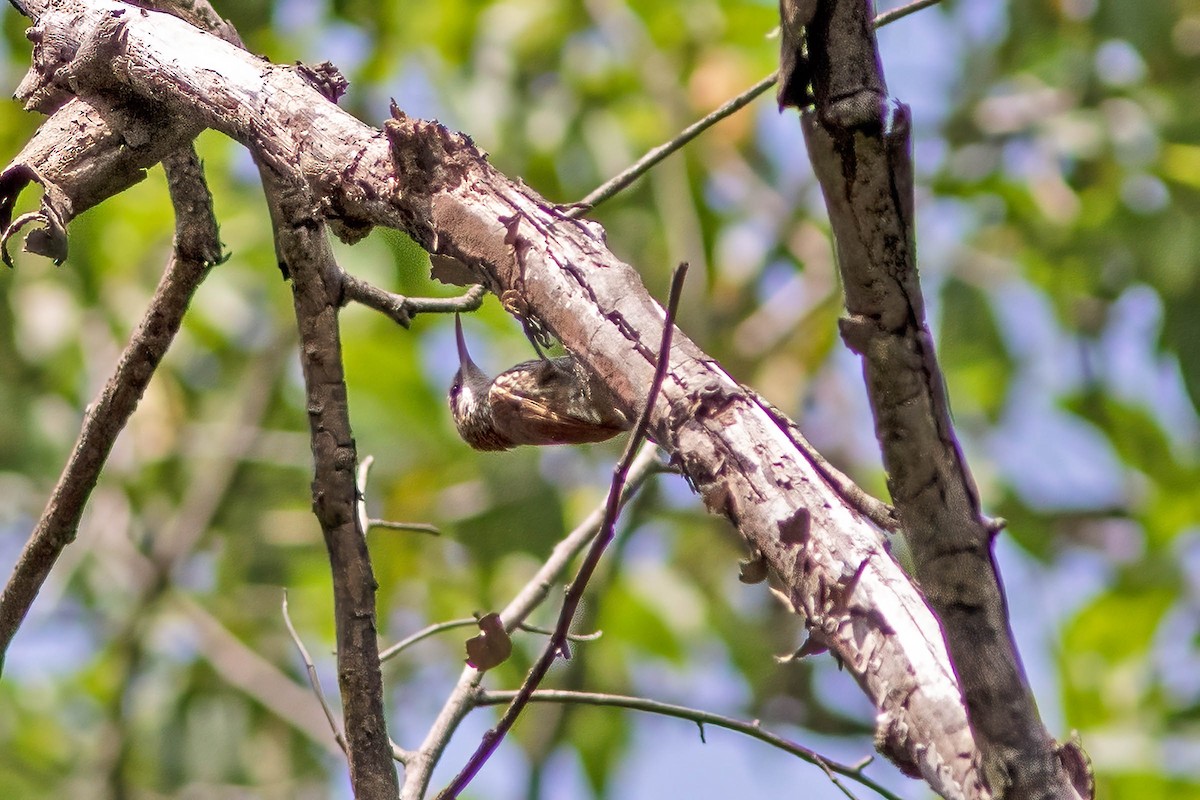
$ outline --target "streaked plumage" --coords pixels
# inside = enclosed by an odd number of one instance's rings
[[[573,444],[604,441],[629,428],[631,422],[617,409],[609,389],[571,356],[522,362],[491,379],[472,361],[467,350],[460,321],[456,316],[456,332],[460,366],[450,387],[449,402],[459,435],[473,448],[486,451],[505,450],[520,445]]]

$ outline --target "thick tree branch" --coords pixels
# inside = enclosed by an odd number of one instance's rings
[[[376,584],[357,512],[356,451],[351,431],[338,322],[341,294],[340,271],[335,262],[325,228],[316,213],[315,202],[306,187],[278,179],[266,187],[275,209],[277,250],[292,279],[295,311],[300,335],[301,364],[305,379],[315,474],[312,486],[314,511],[321,526],[329,556],[333,582],[338,671],[351,783],[357,800],[393,800],[400,792],[383,711],[383,687],[379,661],[376,620]]]
[[[1076,796],[1051,738],[1041,721],[1012,637],[1001,580],[991,553],[996,527],[983,517],[976,489],[954,432],[943,380],[925,318],[924,302],[916,269],[909,110],[889,99],[872,28],[870,0],[825,0],[815,3],[783,2],[784,46],[781,63],[781,103],[804,105],[809,79],[814,106],[803,113],[803,129],[831,219],[846,296],[847,317],[840,322],[845,343],[863,358],[864,375],[892,496],[913,555],[916,578],[939,616],[981,755],[987,785],[996,797],[1051,798]]]
[[[813,636],[837,653],[880,709],[878,739],[884,752],[913,773],[920,773],[946,797],[972,795],[972,745],[935,621],[884,548],[878,534],[836,492],[769,413],[681,334],[672,352],[671,371],[654,417],[654,437],[670,450],[713,512],[727,516],[781,578],[794,608],[805,617]],[[488,168],[467,141],[423,123],[400,118],[388,123],[400,178],[411,191],[400,199],[421,220],[408,230],[431,247],[479,270],[479,277],[500,292],[518,292],[528,311],[607,381],[629,410],[643,404],[651,376],[655,339],[662,330],[662,310],[650,300],[635,273],[605,249],[599,231],[587,223],[565,219],[542,200]]]
[[[83,100],[56,85],[35,67],[29,72],[14,95],[29,109],[52,115],[0,175],[0,257],[11,267],[7,242],[25,223],[36,222],[43,227],[27,237],[27,250],[60,261],[66,258],[65,224],[90,207],[144,179],[147,169],[189,143],[203,129],[186,116],[164,114],[162,107],[129,102],[129,98],[113,95]],[[236,46],[243,46],[237,32],[213,10],[206,0],[165,0],[157,4],[169,13]],[[42,209],[13,226],[12,212],[17,196],[30,181],[43,186]],[[47,2],[13,3],[25,15],[35,17],[45,10]],[[32,34],[39,48],[46,47],[39,34]]]

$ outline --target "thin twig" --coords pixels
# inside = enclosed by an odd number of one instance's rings
[[[465,627],[478,626],[479,620],[475,617],[470,617],[434,623],[414,633],[380,652],[380,661],[384,662],[394,657],[404,650],[423,640],[445,631]],[[554,633],[551,629],[520,623],[514,627],[524,631],[550,636]],[[592,641],[601,637],[601,631],[590,634],[570,634],[569,640],[579,642]]]
[[[385,291],[362,279],[346,273],[343,278],[342,293],[343,305],[351,301],[360,303],[384,314],[403,327],[408,329],[414,316],[420,313],[455,313],[473,311],[480,307],[486,290],[482,285],[473,285],[462,296],[446,298],[420,297],[414,298]]]
[[[311,689],[316,696],[338,745],[344,754],[348,756],[348,748],[344,737],[339,729],[335,715],[328,702],[320,682],[314,663],[293,624],[289,612],[287,589],[283,591],[282,612],[287,629],[303,660]],[[389,740],[394,760],[404,764],[411,756],[410,752]]]
[[[368,454],[359,462],[355,475],[355,480],[357,496],[355,507],[358,522],[359,530],[365,535],[369,528],[370,519],[368,515],[366,497],[367,493],[366,489],[371,468],[374,462],[374,456]]]
[[[777,75],[771,74],[701,119],[690,125],[670,140],[650,150],[632,165],[600,186],[566,211],[565,216],[577,219],[621,191],[664,159],[690,142],[711,126],[739,110],[765,92],[777,82]]]
[[[648,151],[632,165],[598,187],[581,200],[566,207],[565,216],[575,218],[583,216],[627,187],[668,156],[685,146],[706,130],[747,105],[777,83],[778,75],[772,73],[699,120],[690,125],[670,140]],[[941,0],[915,0],[909,4],[878,14],[873,21],[874,27],[879,28],[936,3]]]
[[[170,606],[186,616],[198,640],[200,652],[214,672],[229,686],[243,693],[317,744],[334,758],[344,753],[330,737],[328,723],[311,704],[311,688],[299,683],[260,653],[243,642],[185,591],[172,591],[165,596]]]
[[[873,21],[874,27],[879,28],[887,25],[897,20],[930,6],[937,4],[941,0],[913,0],[915,1],[902,6],[877,14]]]
[[[361,461],[356,472],[356,484],[357,494],[356,511],[360,529],[364,534],[372,528],[379,528],[424,533],[436,536],[440,535],[440,529],[433,525],[428,523],[402,522],[371,518],[368,515],[366,502],[368,477],[375,458],[371,455],[367,455]]]
[[[585,634],[579,633],[568,633],[567,637],[568,641],[575,642],[588,642],[597,640],[602,637],[603,631],[596,631],[594,632]],[[553,636],[555,632],[553,629],[523,623],[516,627],[523,631],[549,636]]]
[[[348,755],[348,748],[344,737],[338,725],[336,717],[327,700],[319,679],[313,660],[302,641],[291,620],[289,612],[287,589],[283,593],[281,608],[286,627],[292,639],[304,662],[309,683],[325,715],[336,741],[343,752]]]
[[[371,518],[367,520],[366,529],[375,528],[381,528],[391,530],[397,530],[430,534],[431,535],[438,536],[442,533],[438,527],[430,523],[408,522],[386,520]]]
[[[473,697],[484,673],[467,666],[462,671],[459,678],[411,761],[406,764],[402,800],[419,800],[425,797],[432,772],[459,724],[474,706]],[[552,588],[570,564],[599,532],[604,522],[607,498],[556,545],[550,555],[500,613],[507,630],[512,631],[547,599]],[[642,448],[634,462],[621,501],[623,505],[637,492],[649,477],[661,471],[655,444],[647,443]]]
[[[888,800],[901,800],[898,796],[861,772],[874,760],[870,756],[853,765],[847,765],[828,759],[811,749],[763,729],[757,722],[748,722],[702,710],[644,698],[598,693],[539,689],[532,694],[529,701],[536,702],[616,707],[645,712],[691,721],[699,725],[712,725],[744,734],[774,746],[822,769],[837,783],[835,774],[845,776],[876,792]],[[518,693],[514,691],[489,691],[479,690],[474,697],[478,706],[499,705],[511,702]]]
[[[586,587],[614,533],[622,490],[634,458],[646,436],[657,397],[669,367],[674,321],[688,265],[682,262],[673,275],[655,373],[648,392],[646,404],[638,418],[621,458],[615,468],[606,506],[604,521],[564,599],[556,630],[515,697],[495,727],[487,732],[473,755],[447,788],[438,795],[439,800],[457,798],[490,757],[508,732],[553,663],[559,656],[568,657],[567,634]]]
[[[475,626],[479,623],[475,617],[469,617],[435,623],[421,629],[380,652],[379,661],[383,662],[391,659],[407,648],[423,640],[445,631],[465,627]]]

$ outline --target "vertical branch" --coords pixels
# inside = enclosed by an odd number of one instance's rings
[[[804,4],[790,0],[783,4],[784,48],[781,63],[781,104],[808,105],[801,118],[810,156],[828,208],[845,289],[847,316],[840,323],[845,344],[863,357],[864,376],[893,499],[911,547],[917,579],[940,621],[975,738],[981,751],[983,775],[994,797],[1032,798],[1075,797],[1053,741],[1041,721],[1009,628],[1005,596],[991,550],[997,528],[983,517],[974,483],[954,432],[942,376],[925,318],[924,301],[916,269],[909,109],[889,98],[872,27],[870,0],[828,0]]]
[[[178,330],[193,295],[219,257],[219,239],[210,196],[198,158],[190,147],[166,158],[168,185],[176,212],[175,250],[146,312],[122,354],[114,373],[87,410],[74,450],[0,597],[0,671],[6,650],[63,549],[73,541],[84,509],[117,436],[129,419]]]
[[[277,250],[291,279],[300,338],[301,363],[305,380],[315,472],[312,488],[314,510],[322,529],[330,561],[334,593],[338,672],[352,787],[357,800],[395,800],[399,791],[383,709],[383,689],[376,633],[376,585],[364,537],[356,512],[356,449],[351,433],[338,321],[341,300],[341,276],[311,194],[306,189],[268,180],[267,190],[272,206]]]

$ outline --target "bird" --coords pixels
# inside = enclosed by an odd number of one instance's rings
[[[449,403],[456,428],[461,438],[474,449],[482,451],[504,451],[520,445],[551,445],[589,443],[607,440],[630,428],[632,422],[618,407],[609,387],[572,355],[521,362],[490,379],[472,360],[467,349],[460,318],[456,314],[456,337],[460,364],[449,389]]]

